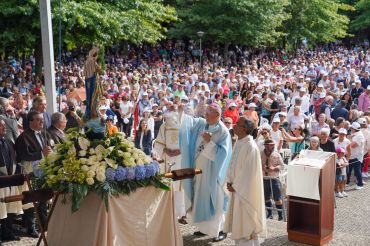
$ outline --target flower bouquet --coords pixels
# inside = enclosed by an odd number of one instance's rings
[[[36,177],[35,184],[38,188],[48,188],[65,193],[70,193],[72,198],[72,212],[77,211],[80,207],[82,200],[87,196],[88,192],[95,192],[101,196],[108,210],[108,198],[111,196],[117,196],[121,194],[127,195],[132,192],[141,187],[152,186],[166,190],[170,189],[165,179],[160,173],[159,164],[146,155],[140,150],[134,147],[134,144],[126,139],[123,134],[118,134],[98,140],[89,140],[83,130],[71,129],[64,143],[56,145],[53,152],[39,162],[34,164],[33,172]]]

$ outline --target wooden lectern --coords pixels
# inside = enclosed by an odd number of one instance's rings
[[[295,196],[289,196],[288,201],[288,220],[287,227],[289,240],[312,245],[323,245],[331,240],[333,236],[334,222],[334,203],[335,195],[334,197],[335,177],[335,161],[336,155],[331,153],[325,161],[325,164],[320,168],[319,187],[320,200],[311,199]],[[303,183],[302,185],[307,185]]]

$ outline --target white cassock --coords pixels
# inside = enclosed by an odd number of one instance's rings
[[[0,219],[2,219],[6,218],[8,213],[17,214],[23,214],[22,206],[22,202],[20,201],[16,201],[18,202],[5,203],[1,203],[0,201]],[[0,198],[2,198],[10,196],[18,195],[20,194],[19,187],[17,186],[13,186],[11,187],[1,188],[0,191]],[[7,173],[6,167],[0,167],[0,171],[3,173]],[[13,175],[16,169],[16,165],[13,165]]]
[[[155,140],[153,149],[156,155],[158,155],[165,163],[166,168],[168,164],[172,165],[171,170],[181,169],[181,155],[170,157],[163,152],[164,148],[172,150],[180,149],[179,146],[179,125],[177,124],[177,120],[171,119],[166,118],[166,122],[162,124],[160,128],[156,139]],[[182,188],[182,181],[173,182],[172,189],[174,193],[175,215],[179,218],[186,215],[184,197],[184,192]]]
[[[263,184],[263,177],[262,173],[260,153],[257,145],[251,136],[247,136],[236,142],[233,150],[233,154],[227,176],[226,181],[227,183],[231,183],[236,192],[232,192],[225,223],[225,232],[232,232],[231,238],[236,241],[236,245],[242,245],[255,246],[261,244],[261,238],[266,238],[266,221]]]

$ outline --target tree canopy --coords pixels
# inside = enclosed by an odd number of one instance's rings
[[[174,7],[164,6],[160,0],[142,0],[138,1],[120,0],[104,0],[98,1],[88,0],[78,1],[62,0],[62,18],[65,29],[65,35],[64,40],[67,44],[69,48],[74,48],[79,45],[85,45],[93,42],[107,45],[111,45],[121,41],[126,40],[132,43],[139,44],[144,42],[149,43],[154,43],[163,38],[166,29],[164,24],[176,19]]]
[[[272,0],[261,1],[257,0],[176,0],[176,7],[180,21],[179,20],[169,32],[170,37],[196,37],[197,30],[206,32],[205,39],[217,43],[221,43],[246,44],[251,46],[255,46],[274,43],[281,33],[276,30],[285,18],[284,7],[290,2],[287,0],[276,1]]]
[[[110,45],[125,40],[137,44],[145,42],[150,43],[154,43],[163,38],[166,30],[165,24],[176,19],[175,10],[172,6],[166,6],[159,0],[61,0],[62,37],[68,48],[73,48],[94,43],[98,43],[104,45]],[[39,6],[37,0],[8,0],[6,1],[0,1],[0,44],[4,51],[19,51],[29,48],[34,48],[40,41],[40,27]],[[58,33],[56,27],[57,19],[59,15],[58,1],[52,1],[52,14],[53,18],[54,34]]]
[[[336,0],[290,0],[290,4],[286,8],[286,12],[290,17],[283,24],[282,29],[287,34],[286,38],[289,43],[294,44],[300,43],[301,41],[305,39],[312,43],[321,42],[330,42],[334,41],[338,38],[342,38],[347,36],[347,32],[349,20],[347,16],[340,14],[338,10],[343,9],[348,9],[351,7]]]
[[[54,35],[57,35],[57,18],[61,16],[62,26],[62,39],[66,49],[71,49],[92,44],[111,45],[126,41],[134,44],[149,43],[155,43],[161,39],[168,37],[173,38],[197,38],[196,32],[201,31],[205,32],[203,39],[209,43],[226,44],[239,44],[257,47],[262,46],[280,46],[282,40],[294,46],[300,44],[302,40],[307,40],[310,44],[331,42],[344,37],[351,33],[365,31],[370,28],[370,0],[199,0],[53,0],[52,5],[52,11]],[[30,50],[41,50],[41,44],[39,8],[38,0],[5,0],[0,2],[0,51],[9,54]],[[59,1],[62,5],[59,13]]]
[[[350,25],[353,31],[362,31],[370,28],[370,0],[359,0],[355,5],[356,12],[355,13],[356,15],[352,21]]]

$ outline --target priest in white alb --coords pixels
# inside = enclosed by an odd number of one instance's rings
[[[202,175],[197,175],[192,179],[184,180],[185,199],[189,220],[192,225],[197,227],[200,230],[194,233],[195,236],[203,236],[206,234],[213,237],[215,242],[226,239],[226,235],[223,231],[228,198],[223,188],[228,167],[231,158],[232,150],[231,138],[228,130],[220,120],[221,116],[221,107],[217,104],[213,103],[207,106],[205,118],[197,118],[184,114],[182,108],[179,112],[181,116],[180,139],[180,146],[182,161],[182,168],[198,168],[202,170]]]
[[[252,246],[260,245],[262,238],[266,238],[266,219],[264,199],[263,180],[260,152],[256,143],[253,139],[252,135],[254,128],[254,122],[243,116],[242,115],[234,126],[234,133],[239,137],[234,146],[232,158],[226,179],[227,188],[231,194],[231,197],[226,218],[225,227],[225,232],[232,232],[231,238],[235,240],[235,245]]]
[[[179,127],[177,107],[171,106],[171,110],[164,115],[165,121],[161,126],[158,133],[157,137],[154,142],[154,154],[164,161],[164,168],[166,172],[173,170],[181,169],[181,157],[179,143]],[[184,192],[182,188],[182,181],[177,181],[173,183],[172,188],[174,196],[175,212],[176,217],[179,218],[179,222],[184,224],[186,223],[185,218],[186,215],[184,199]]]

